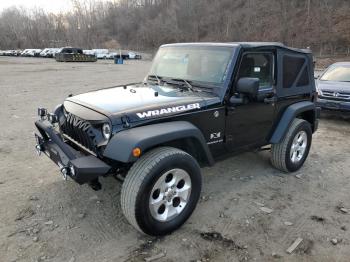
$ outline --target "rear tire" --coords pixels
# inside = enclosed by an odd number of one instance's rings
[[[312,132],[310,124],[307,121],[300,119],[295,118],[293,121],[288,131],[285,136],[280,143],[272,145],[271,152],[271,162],[274,167],[282,171],[287,172],[294,172],[300,169],[304,163],[308,155],[310,149],[312,138]]]
[[[139,231],[146,234],[156,236],[168,234],[180,227],[190,216],[194,210],[198,201],[200,195],[202,182],[200,168],[196,160],[190,155],[185,152],[175,148],[169,147],[160,147],[148,152],[137,161],[130,169],[124,181],[121,193],[121,206],[126,219]]]

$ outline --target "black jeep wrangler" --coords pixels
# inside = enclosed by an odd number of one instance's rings
[[[199,200],[202,182],[200,166],[213,165],[217,159],[239,152],[262,148],[271,145],[271,164],[283,172],[293,172],[301,167],[308,156],[313,132],[317,130],[319,110],[315,105],[316,95],[311,51],[289,48],[279,43],[185,43],[162,45],[144,82],[99,90],[69,97],[50,114],[43,108],[38,109],[39,120],[35,124],[40,134],[36,136],[38,154],[43,152],[58,165],[65,180],[68,176],[80,184],[89,183],[94,190],[100,189],[99,177],[113,175],[123,182],[121,197],[121,207],[128,221],[141,232],[151,235],[164,235],[178,228],[189,218]]]

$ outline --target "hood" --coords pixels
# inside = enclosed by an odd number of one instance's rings
[[[98,90],[82,94],[67,98],[65,102],[72,102],[109,117],[114,123],[123,116],[127,116],[129,122],[158,118],[206,108],[207,106],[220,103],[220,98],[212,94],[201,92],[182,91],[173,87],[169,87],[137,84],[135,85],[130,85]]]
[[[322,91],[326,91],[324,90],[336,92],[335,91],[343,93],[343,92],[348,93],[350,92],[350,82],[342,82],[330,81],[326,81],[318,80],[317,83],[317,87]]]

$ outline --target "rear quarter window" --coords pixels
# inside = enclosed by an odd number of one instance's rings
[[[308,68],[306,64],[306,58],[298,56],[284,55],[283,58],[283,88],[291,88],[294,86],[298,87],[308,85],[309,83],[309,77]]]

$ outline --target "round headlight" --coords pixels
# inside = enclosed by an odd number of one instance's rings
[[[102,132],[105,139],[109,139],[111,135],[111,128],[109,124],[110,123],[107,123],[103,124],[102,128]]]

